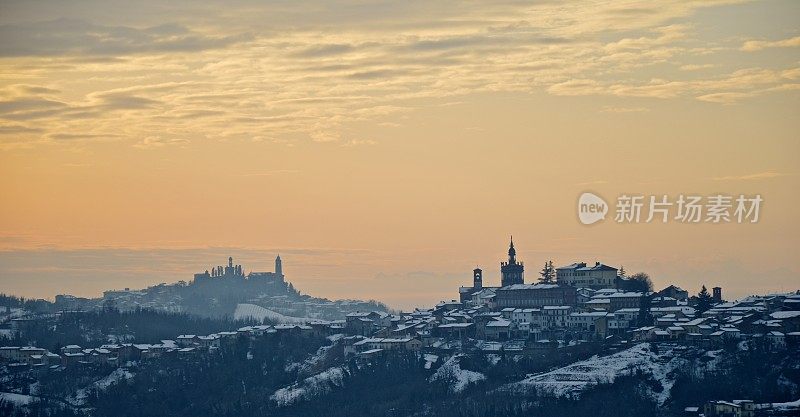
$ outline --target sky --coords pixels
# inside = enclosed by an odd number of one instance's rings
[[[600,262],[650,274],[657,288],[674,283],[694,293],[703,285],[722,287],[725,298],[798,289],[800,117],[800,3],[795,1],[413,1],[330,0],[206,2],[4,0],[0,5],[0,292],[51,299],[61,293],[98,297],[104,290],[186,280],[232,256],[248,271],[271,270],[274,257],[280,253],[288,279],[301,291],[321,297],[376,299],[401,309],[458,297],[457,286],[470,284],[472,268],[483,267],[486,284],[496,285],[511,233],[530,283],[548,259],[561,266],[577,261]],[[616,223],[611,217],[594,225],[580,224],[575,207],[579,194],[589,191],[612,203],[621,195],[762,196],[758,223]]]

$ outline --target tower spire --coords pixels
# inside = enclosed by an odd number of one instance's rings
[[[508,251],[509,261],[510,264],[514,264],[516,261],[515,259],[516,253],[513,242],[513,235],[511,235],[510,246]]]

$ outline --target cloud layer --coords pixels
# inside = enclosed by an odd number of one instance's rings
[[[767,94],[796,94],[800,72],[799,60],[772,62],[743,59],[734,64],[717,65],[717,57],[728,54],[752,55],[752,51],[783,46],[796,55],[797,38],[741,41],[700,36],[691,19],[705,9],[739,1],[598,2],[592,8],[572,2],[523,3],[508,1],[488,6],[481,2],[338,2],[268,3],[243,1],[219,6],[188,2],[170,6],[147,4],[126,16],[131,24],[113,23],[113,8],[126,6],[114,3],[81,2],[67,10],[51,2],[53,20],[7,19],[0,27],[0,69],[3,81],[0,93],[0,144],[6,148],[38,144],[99,140],[125,140],[142,149],[207,139],[270,140],[289,144],[298,140],[359,145],[375,144],[375,138],[356,137],[349,128],[358,122],[397,123],[397,116],[410,109],[441,104],[455,97],[484,92],[546,92],[553,95],[619,97],[638,101],[623,108],[646,109],[639,101],[695,99],[710,103],[733,104]],[[10,2],[5,7],[12,17],[44,14],[44,6]]]

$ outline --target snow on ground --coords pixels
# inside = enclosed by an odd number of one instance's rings
[[[532,388],[542,392],[549,393],[558,396],[569,396],[579,392],[591,386],[602,383],[612,383],[617,377],[631,374],[638,370],[650,374],[661,383],[663,390],[653,395],[660,405],[669,397],[669,392],[674,382],[668,374],[685,361],[674,356],[671,351],[661,346],[662,353],[658,354],[651,351],[648,343],[642,343],[620,352],[602,357],[597,356],[545,373],[532,375],[521,381],[503,386],[501,390],[518,391],[526,391]]]
[[[82,405],[88,396],[90,390],[96,389],[99,390],[106,390],[111,386],[120,382],[133,378],[134,374],[122,368],[117,368],[108,375],[101,379],[94,382],[88,386],[77,390],[74,397],[69,398],[67,401],[73,405]]]
[[[0,401],[10,403],[16,406],[23,406],[29,404],[36,399],[34,397],[27,395],[12,393],[8,393],[2,392],[0,395]]]
[[[306,359],[301,363],[296,362],[290,363],[285,366],[285,371],[290,372],[294,370],[297,370],[302,373],[311,369],[322,361],[326,356],[330,350],[334,345],[320,347],[316,352]]]
[[[273,394],[270,399],[278,403],[279,406],[285,406],[303,400],[307,400],[319,395],[323,395],[329,393],[335,387],[341,387],[347,372],[344,368],[338,367],[330,368],[325,371],[307,378],[302,381],[280,389]]]
[[[460,355],[455,355],[447,360],[429,379],[430,382],[441,380],[452,380],[452,384],[450,388],[452,392],[457,393],[462,391],[470,384],[479,382],[486,379],[486,376],[478,372],[461,369],[459,362]]]
[[[721,356],[723,351],[722,349],[718,349],[720,350],[708,351],[704,354],[704,358],[709,358],[705,360],[705,365],[706,369],[710,370],[714,370],[718,368],[722,358]]]
[[[97,381],[93,385],[94,387],[99,389],[104,390],[114,384],[121,382],[121,381],[130,379],[134,376],[132,373],[122,368],[117,368],[112,372],[108,375],[102,379]]]
[[[789,410],[800,409],[800,399],[791,402],[777,403],[772,403],[771,405],[773,409],[780,410]]]
[[[337,333],[326,337],[326,339],[332,342],[336,342],[340,340],[345,337],[345,335],[341,333]]]
[[[312,320],[311,318],[306,318],[286,316],[277,312],[265,308],[254,304],[237,304],[234,314],[234,320],[243,320],[251,318],[260,321],[267,319],[281,323],[296,324],[305,323]]]
[[[431,354],[426,354],[428,353],[424,354],[424,358],[425,362],[424,369],[431,369],[432,365],[438,361],[439,357],[437,355]]]
[[[4,308],[0,309],[0,316],[4,316],[8,318],[15,318],[22,317],[29,313],[29,312],[21,308],[20,308],[14,307],[16,308],[11,308],[7,310]]]

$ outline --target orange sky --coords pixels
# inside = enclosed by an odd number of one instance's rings
[[[589,8],[571,2],[528,5],[514,3],[349,2],[262,3],[239,1],[224,6],[194,2],[129,6],[114,2],[7,2],[0,5],[0,285],[4,292],[47,298],[63,292],[94,296],[107,289],[181,280],[234,256],[248,269],[269,269],[274,256],[281,252],[289,279],[303,291],[319,296],[373,298],[404,308],[456,297],[458,285],[470,283],[472,267],[480,264],[492,284],[512,232],[529,281],[548,258],[559,264],[598,260],[634,272],[649,271],[658,287],[673,282],[695,292],[702,283],[722,286],[729,297],[796,288],[798,243],[798,92],[800,73],[800,4],[791,1],[601,2]],[[579,224],[574,203],[583,191],[593,191],[611,201],[621,194],[762,194],[761,220],[755,224],[617,224],[609,219],[592,227]]]

